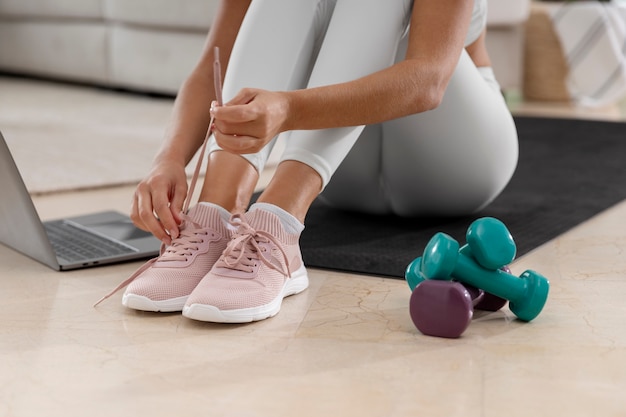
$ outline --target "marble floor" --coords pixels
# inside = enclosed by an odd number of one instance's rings
[[[302,294],[285,299],[281,313],[271,319],[247,325],[220,325],[195,322],[174,314],[146,314],[123,308],[118,294],[94,309],[92,304],[141,265],[130,263],[59,273],[1,246],[0,252],[0,416],[14,417],[37,416],[242,416],[360,416],[467,416],[626,416],[626,277],[626,201],[516,260],[511,266],[515,275],[532,268],[550,279],[551,291],[545,310],[531,323],[518,322],[507,307],[495,313],[478,313],[461,339],[447,339],[424,336],[414,326],[408,314],[409,287],[401,280],[310,269],[311,287]],[[132,186],[123,186],[76,192],[39,195],[33,198],[42,218],[46,219],[108,208],[127,212]],[[515,111],[586,115],[562,105],[547,109],[527,103],[516,103]],[[606,115],[608,119],[623,118],[619,109]]]

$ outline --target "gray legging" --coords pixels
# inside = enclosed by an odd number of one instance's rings
[[[516,167],[518,155],[517,135],[515,125],[490,68],[477,68],[464,50],[442,101],[437,109],[375,125],[305,131],[285,132],[285,149],[280,160],[298,160],[314,168],[322,177],[324,189],[321,198],[329,204],[341,208],[379,214],[394,213],[402,216],[467,214],[477,211],[492,201],[508,183]],[[412,4],[411,0],[297,0],[254,0],[246,17],[234,48],[224,86],[224,94],[226,101],[244,87],[284,90],[338,83],[364,76],[387,67],[405,55],[407,30]],[[276,140],[260,152],[245,156],[258,170],[262,170]],[[209,149],[219,149],[213,140]]]

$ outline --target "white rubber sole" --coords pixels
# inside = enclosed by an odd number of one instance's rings
[[[221,310],[215,306],[200,304],[193,304],[188,306],[184,306],[182,314],[186,317],[195,320],[200,321],[220,323],[245,323],[262,320],[275,316],[280,310],[284,298],[301,292],[308,288],[309,282],[306,268],[303,266],[292,274],[291,278],[287,280],[281,292],[276,298],[266,305],[250,308],[231,310]]]
[[[182,311],[188,296],[179,297],[166,300],[158,301],[151,300],[146,297],[133,294],[124,294],[122,298],[122,304],[126,307],[136,310],[154,312],[180,312]]]

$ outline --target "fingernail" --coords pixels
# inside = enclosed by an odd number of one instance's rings
[[[169,230],[168,232],[170,236],[171,239],[176,239],[178,236],[178,230]]]

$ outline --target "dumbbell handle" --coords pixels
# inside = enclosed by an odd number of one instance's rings
[[[452,273],[452,278],[468,284],[497,296],[514,302],[525,295],[528,291],[527,283],[525,279],[517,277],[501,270],[488,270],[478,265],[476,261],[459,252],[456,265]]]

